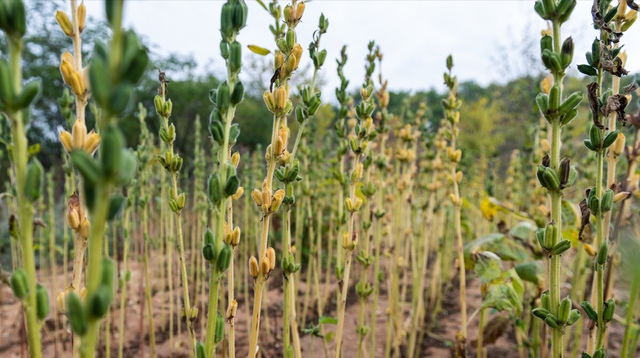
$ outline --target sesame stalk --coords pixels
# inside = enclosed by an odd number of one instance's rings
[[[564,354],[564,327],[567,322],[565,315],[570,314],[570,299],[566,298],[561,301],[560,294],[560,286],[561,254],[568,250],[571,246],[569,241],[561,237],[562,227],[562,190],[573,183],[578,173],[570,165],[570,161],[567,157],[560,162],[560,153],[561,147],[560,136],[562,126],[570,122],[577,114],[576,107],[582,99],[582,94],[578,92],[571,95],[566,101],[562,102],[562,83],[566,68],[570,65],[573,55],[573,42],[570,37],[561,43],[561,25],[568,19],[576,4],[576,0],[563,0],[557,4],[553,1],[536,1],[535,11],[544,19],[552,22],[552,36],[546,35],[541,38],[542,60],[553,76],[553,84],[548,95],[541,93],[535,98],[541,111],[551,128],[550,152],[543,160],[537,171],[538,180],[542,186],[546,188],[551,200],[551,221],[544,230],[542,245],[549,255],[549,276],[548,280],[549,290],[543,294],[541,309],[546,309],[549,314],[544,318],[551,331],[551,358],[561,358]],[[542,318],[542,314],[536,317]]]
[[[302,48],[296,41],[295,29],[303,16],[305,3],[294,0],[284,8],[284,22],[282,26],[278,25],[278,30],[273,30],[279,50],[275,53],[274,70],[270,90],[264,93],[265,104],[274,117],[270,144],[266,149],[267,173],[262,185],[262,190],[254,189],[251,194],[256,205],[262,208],[262,226],[259,247],[259,260],[252,257],[250,261],[251,275],[254,279],[255,284],[254,293],[254,300],[249,349],[249,357],[254,358],[257,353],[263,290],[264,286],[276,264],[275,250],[268,246],[268,239],[271,217],[279,208],[286,196],[291,197],[292,193],[286,194],[282,189],[275,191],[273,187],[273,177],[278,163],[288,164],[291,156],[286,147],[289,131],[286,125],[286,117],[293,111],[293,106],[289,96],[289,80],[292,74],[297,68],[302,55]],[[281,11],[274,1],[270,6],[272,16],[278,21]],[[297,176],[297,170],[288,170],[286,177],[296,180]],[[281,37],[285,24],[287,28],[286,35]],[[294,160],[291,164],[291,169],[298,165]]]
[[[44,181],[42,165],[34,158],[28,165],[28,141],[26,135],[25,123],[29,120],[23,113],[22,109],[28,109],[40,90],[40,83],[35,81],[23,87],[22,80],[22,70],[20,64],[23,45],[22,38],[26,31],[26,16],[24,4],[21,0],[14,0],[6,4],[2,4],[9,20],[4,22],[2,28],[7,39],[9,54],[9,63],[5,60],[0,61],[0,86],[0,110],[6,112],[11,121],[11,138],[13,142],[12,159],[14,169],[19,220],[19,234],[15,231],[14,237],[18,235],[22,253],[22,261],[23,269],[16,269],[10,279],[12,288],[16,296],[22,300],[24,308],[29,352],[30,357],[35,358],[41,357],[41,346],[40,325],[37,312],[36,299],[36,280],[33,244],[33,205],[42,193],[42,185]]]
[[[367,152],[370,142],[374,140],[377,135],[371,116],[375,107],[372,94],[374,89],[373,82],[370,78],[375,68],[375,56],[373,52],[374,43],[370,42],[368,46],[369,50],[369,64],[366,68],[366,81],[362,86],[360,92],[363,101],[356,107],[356,116],[358,120],[354,127],[354,133],[349,138],[349,147],[354,154],[349,182],[348,196],[345,200],[345,207],[349,213],[347,223],[347,231],[342,236],[342,246],[345,251],[343,280],[340,286],[342,292],[338,308],[338,322],[334,357],[340,357],[342,352],[342,336],[344,325],[344,317],[346,306],[346,302],[349,285],[349,278],[352,256],[358,242],[358,236],[355,230],[355,215],[362,207],[363,199],[356,196],[356,188],[364,173],[364,164],[360,161],[367,156]]]
[[[456,333],[456,342],[455,353],[456,357],[462,357],[466,356],[467,324],[466,297],[466,278],[461,226],[461,216],[462,198],[459,192],[459,184],[462,179],[463,173],[457,170],[457,165],[460,161],[462,156],[462,151],[456,148],[457,138],[459,134],[458,124],[460,117],[459,109],[463,102],[458,97],[458,84],[457,77],[452,75],[453,59],[451,55],[446,60],[448,72],[444,74],[445,83],[449,89],[448,98],[442,101],[443,108],[445,111],[445,117],[449,125],[445,133],[450,142],[446,150],[448,159],[450,160],[450,175],[452,186],[452,192],[449,197],[454,206],[454,223],[456,246],[458,255],[461,315],[461,330]]]
[[[221,13],[221,36],[220,49],[222,57],[226,60],[227,78],[218,88],[210,93],[210,99],[215,105],[209,126],[209,130],[218,147],[217,157],[219,162],[218,171],[209,177],[207,190],[209,200],[213,206],[215,218],[215,239],[205,237],[204,258],[210,262],[210,276],[209,309],[207,320],[207,329],[205,341],[207,356],[213,356],[216,345],[223,339],[216,332],[224,331],[224,321],[218,312],[220,282],[229,267],[229,306],[227,310],[226,319],[230,326],[229,352],[232,357],[235,355],[234,322],[235,311],[237,304],[234,299],[234,274],[232,266],[233,257],[240,238],[240,229],[232,227],[232,201],[240,198],[244,191],[236,174],[236,169],[240,157],[236,152],[232,157],[230,151],[240,132],[238,124],[232,124],[235,114],[236,106],[244,99],[244,86],[237,78],[242,66],[241,45],[236,39],[241,29],[245,27],[247,16],[247,5],[241,0],[228,1],[223,5]],[[225,216],[228,212],[228,224],[225,229]]]

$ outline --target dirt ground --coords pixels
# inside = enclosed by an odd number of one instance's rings
[[[452,282],[443,297],[443,309],[422,342],[420,357],[450,357],[452,344],[460,321],[458,283]],[[21,303],[13,297],[10,287],[0,286],[0,358],[27,358],[26,347],[20,313]],[[141,272],[139,262],[130,262],[132,278],[129,284],[126,308],[124,357],[149,358],[148,333],[144,333],[144,346],[140,345],[141,300],[139,280]],[[263,357],[282,357],[282,277],[276,274],[269,279],[269,290],[266,302],[268,309],[267,317],[262,316],[260,342]],[[169,295],[161,289],[160,277],[155,277],[153,283],[153,305],[156,330],[156,349],[158,357],[170,357],[171,349],[168,328]],[[70,357],[70,336],[67,329],[57,330],[59,344],[57,353],[54,343],[54,313],[58,314],[53,295],[51,301],[51,312],[43,330],[43,357]],[[358,336],[356,330],[360,307],[355,291],[351,287],[345,319],[343,357],[356,357]],[[252,307],[253,291],[249,289],[250,305],[246,305],[244,292],[241,286],[236,295],[239,306],[236,318],[236,345],[237,357],[246,357],[248,350],[248,334],[247,309]],[[386,334],[386,308],[388,304],[386,290],[382,286],[377,313],[376,346],[371,348],[369,335],[365,338],[364,353],[368,357],[371,349],[375,349],[375,357],[384,357]],[[512,327],[508,326],[496,342],[487,346],[487,357],[497,357],[502,358],[519,357],[516,338]],[[111,311],[110,357],[117,357],[119,334],[118,320],[119,314],[119,293]],[[183,322],[180,328],[174,327],[174,357],[189,357],[188,337]],[[469,316],[477,309],[481,300],[478,280],[472,278],[467,281],[467,308]],[[608,357],[615,358],[620,349],[624,327],[614,320],[611,324]],[[476,357],[475,342],[477,338],[478,315],[474,317],[468,327],[469,357]],[[302,356],[310,357],[311,339],[309,334],[301,333]],[[315,338],[313,357],[325,357],[324,347],[320,338]],[[317,321],[317,310],[313,302],[308,309],[306,322]],[[331,282],[328,288],[321,284],[321,290],[330,297],[335,297],[336,282]],[[335,316],[335,300],[330,300],[323,314],[327,316]],[[300,308],[298,315],[302,315],[305,283],[301,282],[299,289]],[[202,337],[204,333],[200,332],[201,322],[205,317],[202,310],[195,324],[197,336]],[[103,338],[99,343],[98,357],[106,357]],[[51,278],[41,278],[41,282],[52,292]],[[144,313],[144,331],[149,330],[146,307]],[[59,268],[58,283],[61,288],[63,280],[62,269]],[[333,342],[327,344],[329,356],[333,356]],[[409,317],[410,302],[406,303],[405,317]],[[198,305],[207,300],[205,296],[198,296]],[[218,346],[218,352],[226,347],[225,341]],[[583,344],[588,333],[584,324]],[[335,330],[335,326],[327,324],[327,330]],[[174,297],[182,291],[174,291]],[[66,317],[59,316],[63,322]],[[303,272],[302,280],[307,276]]]

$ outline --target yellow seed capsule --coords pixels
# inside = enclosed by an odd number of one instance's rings
[[[78,229],[80,226],[80,221],[79,216],[77,211],[73,210],[72,211],[68,211],[67,218],[69,227],[74,230]]]
[[[282,52],[278,51],[275,56],[274,63],[275,70],[276,70],[281,67],[284,63],[284,56]]]
[[[80,298],[83,299],[85,298],[87,292],[87,288],[85,287],[83,287],[80,292]]]
[[[84,239],[89,239],[90,229],[91,226],[89,222],[86,218],[83,218],[81,225],[80,223],[79,232],[79,237],[83,238]]]
[[[90,91],[91,90],[89,74],[89,69],[90,65],[85,67],[82,70],[81,79],[82,77],[82,82],[86,90]]]
[[[73,71],[70,78],[71,82],[70,86],[71,86],[72,90],[75,94],[79,96],[83,95],[85,91],[84,82],[81,76],[77,71]]]
[[[630,193],[631,192],[620,192],[614,195],[614,203],[616,203],[629,197]]]
[[[266,181],[263,185],[262,198],[262,203],[267,206],[267,208],[271,206],[272,200],[271,192],[269,188],[267,187],[266,186]]]
[[[260,265],[260,273],[264,275],[267,275],[270,271],[271,264],[270,264],[269,260],[266,256],[261,260]]]
[[[250,274],[254,279],[257,278],[259,273],[258,268],[258,264],[257,259],[253,256],[252,255],[249,261],[250,273]]]
[[[59,11],[57,11],[55,16],[57,21],[59,24],[62,30],[67,36],[72,37],[73,35],[73,27],[71,22],[65,12]]]
[[[276,260],[276,255],[275,250],[271,247],[270,246],[267,250],[267,258],[270,265],[270,270],[272,270],[275,268]]]
[[[270,212],[273,213],[277,212],[284,198],[284,191],[280,190],[279,190],[274,194],[272,203],[270,207]]]
[[[101,138],[99,134],[95,133],[93,128],[91,132],[87,134],[84,145],[83,146],[83,150],[84,150],[91,155],[93,155],[95,151],[101,142]]]
[[[456,196],[452,193],[450,195],[450,199],[453,204],[456,205],[457,205],[457,200]]]
[[[278,156],[284,151],[284,142],[283,142],[281,137],[277,137],[276,139],[275,146],[275,155]]]
[[[237,200],[242,196],[244,192],[244,188],[239,186],[236,192],[232,197],[233,200]]]
[[[456,179],[457,183],[460,183],[463,177],[463,175],[462,171],[458,171],[456,174]]]
[[[348,211],[353,211],[353,203],[351,199],[352,198],[346,198],[345,201],[345,205]]]
[[[363,203],[363,201],[362,199],[358,197],[355,202],[353,206],[354,210],[357,211],[359,210]]]
[[[597,253],[595,249],[590,245],[588,244],[584,244],[583,247],[584,250],[589,256],[594,257],[595,257]]]
[[[237,301],[235,300],[234,300],[229,303],[226,316],[227,316],[227,320],[231,321],[234,317],[235,317],[238,305]]]
[[[252,198],[257,206],[262,206],[262,194],[258,189],[254,189],[251,194]]]
[[[546,139],[542,139],[540,143],[544,151],[548,153],[549,151],[550,153],[550,145],[548,140]]]
[[[291,7],[289,11],[289,17],[291,21],[295,22],[297,19],[297,10],[293,7]]]
[[[59,139],[60,141],[63,145],[68,153],[72,151],[73,150],[72,143],[72,138],[70,133],[66,131],[61,131],[59,135]]]
[[[301,19],[303,15],[305,8],[305,4],[304,2],[300,2],[298,5],[296,10],[297,20]]]
[[[271,112],[275,112],[275,102],[274,97],[272,93],[266,90],[263,96],[264,101],[267,107]]]
[[[75,63],[74,62],[74,58],[72,54],[65,50],[63,54],[61,56],[61,63],[63,62],[67,62],[71,64]]]
[[[233,232],[232,236],[232,240],[231,242],[232,246],[237,246],[239,243],[241,232],[240,228],[237,225]]]
[[[303,49],[301,45],[300,44],[296,44],[293,49],[292,53],[295,57],[296,61],[295,64],[295,68],[297,69],[303,53]]]
[[[638,11],[636,10],[631,10],[625,14],[624,18],[625,22],[628,22],[633,20],[637,15]]]
[[[231,161],[234,165],[236,167],[238,166],[240,158],[240,156],[238,152],[235,152],[231,157]]]
[[[85,27],[86,13],[86,9],[83,2],[78,8],[77,15],[78,13],[78,21],[79,31],[82,32]]]
[[[275,98],[276,102],[276,109],[281,110],[279,111],[283,110],[286,104],[287,97],[286,96],[286,92],[283,86],[280,86],[277,90]]]
[[[296,56],[289,56],[287,60],[287,69],[289,72],[293,72],[296,68],[297,60],[295,57]]]
[[[72,81],[71,78],[71,74],[74,72],[72,63],[67,61],[63,61],[60,66],[60,69],[62,77],[64,81],[67,85],[71,86]]]
[[[60,291],[57,296],[56,301],[59,312],[64,315],[65,313],[65,306],[64,308],[65,297],[64,292]]]
[[[343,248],[347,249],[350,245],[351,244],[350,241],[349,234],[346,232],[344,232],[342,238],[342,244]]]
[[[611,147],[611,151],[615,154],[613,155],[618,156],[620,155],[624,152],[625,144],[625,135],[621,132],[620,132],[616,140],[612,146]]]
[[[72,132],[72,149],[79,149],[83,148],[86,138],[87,132],[85,124],[81,120],[77,119],[74,124]]]
[[[457,149],[454,154],[455,154],[454,161],[457,162],[455,163],[460,162],[462,154],[462,153],[461,149]]]

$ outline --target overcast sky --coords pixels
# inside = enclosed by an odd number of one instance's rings
[[[383,74],[389,81],[389,88],[395,90],[444,89],[442,78],[446,56],[453,53],[455,65],[454,71],[460,80],[474,80],[482,84],[504,81],[504,77],[528,71],[521,55],[524,39],[534,39],[533,54],[539,54],[538,37],[547,24],[533,10],[533,0],[485,1],[481,0],[413,1],[380,0],[374,1],[315,0],[307,4],[302,23],[297,28],[298,40],[306,50],[302,60],[310,62],[306,51],[321,12],[331,21],[328,32],[323,36],[321,46],[329,51],[322,75],[328,84],[324,90],[334,101],[333,88],[338,85],[335,61],[343,44],[348,45],[349,60],[344,70],[353,87],[361,83],[364,75],[364,58],[369,40],[375,40],[384,54]],[[218,51],[220,38],[220,10],[224,1],[130,0],[126,1],[124,25],[145,36],[150,42],[159,46],[157,50],[193,56],[200,66],[210,64],[222,73],[223,63]],[[579,1],[569,21],[563,25],[563,37],[572,36],[576,45],[573,68],[576,63],[585,63],[584,55],[597,33],[591,25],[590,7],[593,1]],[[253,44],[271,49],[275,47],[268,26],[273,22],[271,17],[256,1],[246,0],[249,7],[247,27],[242,30],[238,39],[244,46],[243,56],[250,56],[246,45]],[[622,37],[629,56],[626,68],[633,72],[640,72],[640,25],[636,24]],[[84,1],[89,15],[104,19],[104,5],[97,1]],[[516,46],[511,51],[505,49],[510,46]],[[289,2],[281,1],[282,6]]]

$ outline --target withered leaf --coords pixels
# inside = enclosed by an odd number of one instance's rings
[[[568,182],[570,173],[571,164],[571,160],[569,158],[565,158],[561,161],[560,166],[561,172],[561,176],[560,180],[561,188],[564,188]]]
[[[619,57],[613,58],[611,51],[607,45],[602,41],[599,42],[600,52],[600,62],[604,70],[616,76],[621,77],[628,74],[628,70],[624,69],[622,61]]]
[[[541,164],[545,167],[549,167],[550,165],[550,158],[548,154],[544,154],[546,155],[542,158]]]
[[[604,19],[604,14],[600,10],[600,0],[594,0],[591,11],[593,20],[595,27],[604,31],[605,31],[613,36],[609,37],[612,42],[617,43],[622,35],[620,32],[616,32],[608,26]]]
[[[597,93],[600,86],[597,82],[592,82],[587,85],[587,91],[589,103],[592,112],[594,125],[595,125],[600,129],[604,129],[604,125],[601,123],[599,118],[600,114],[600,108],[599,101]]]
[[[628,104],[628,100],[626,96],[629,93],[636,90],[638,87],[636,82],[632,80],[632,83],[624,87],[622,94],[618,94],[610,96],[607,100],[606,106],[604,110],[604,115],[608,117],[610,113],[616,112],[618,121],[623,124],[627,123],[627,118],[625,112],[625,110]]]
[[[632,0],[627,0],[627,5],[634,10],[639,11],[639,5],[637,4]]]
[[[584,199],[579,203],[579,205],[581,212],[581,223],[579,231],[579,240],[582,240],[582,235],[585,228],[590,222],[590,211],[588,207],[587,201],[588,200]]]

